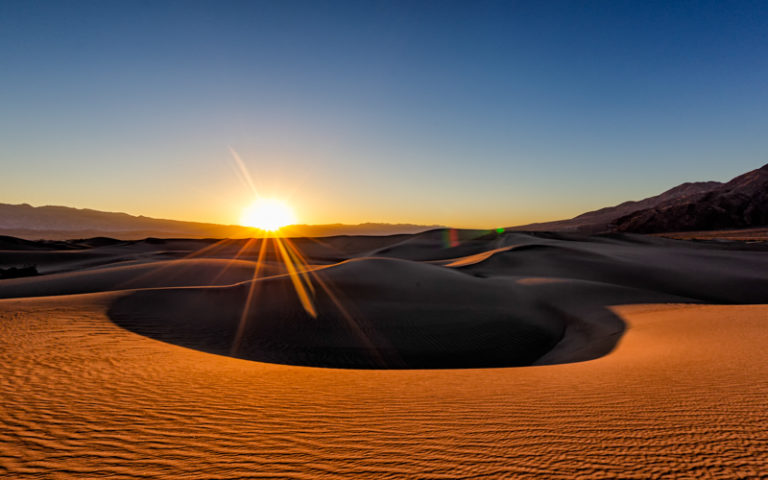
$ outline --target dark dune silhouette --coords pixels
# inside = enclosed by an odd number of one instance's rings
[[[611,352],[625,327],[610,310],[610,305],[644,303],[768,303],[768,280],[754,273],[756,268],[768,270],[768,247],[715,243],[696,243],[620,233],[593,237],[570,233],[456,231],[434,230],[418,234],[383,237],[342,237],[291,240],[305,257],[314,311],[312,316],[300,304],[294,281],[273,240],[174,240],[152,239],[126,242],[103,238],[59,243],[4,240],[6,249],[0,262],[37,263],[45,275],[4,280],[0,286],[0,299],[120,291],[126,292],[109,309],[110,318],[122,327],[145,336],[212,353],[274,363],[347,368],[460,368],[512,366],[583,361]],[[253,278],[258,264],[259,278]]]

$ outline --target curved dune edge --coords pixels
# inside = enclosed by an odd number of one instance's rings
[[[559,238],[502,246],[449,261],[447,265],[384,257],[362,257],[323,267],[314,274],[333,290],[330,294],[315,284],[314,299],[317,318],[311,318],[301,307],[289,276],[274,277],[227,288],[137,292],[115,302],[109,316],[120,326],[143,335],[203,351],[258,361],[295,365],[346,368],[470,368],[557,364],[591,360],[612,351],[624,330],[624,323],[610,309],[612,305],[667,302],[758,302],[765,299],[766,279],[753,274],[756,261],[764,264],[768,258],[761,254],[746,255],[742,252],[704,250],[663,240],[640,245],[621,239],[564,240]],[[466,245],[466,250],[476,250],[489,242]],[[523,235],[512,235],[509,240],[529,239]],[[407,241],[400,248],[410,248]]]
[[[623,322],[608,306],[622,303],[695,301],[684,297],[622,286],[572,279],[480,278],[452,269],[399,259],[367,258],[345,262],[316,271],[314,304],[318,317],[312,318],[302,307],[290,278],[284,275],[227,287],[140,290],[117,299],[107,312],[116,325],[144,336],[211,353],[264,362],[321,367],[395,369],[508,367],[576,362],[597,358],[611,351],[625,330]]]
[[[0,301],[0,473],[10,478],[226,478],[271,477],[314,478],[331,472],[339,478],[380,478],[387,475],[406,478],[451,477],[458,471],[468,477],[571,479],[577,471],[582,478],[760,478],[768,455],[768,382],[768,328],[768,306],[640,305],[612,307],[630,327],[614,351],[594,361],[529,368],[449,370],[345,370],[306,368],[244,361],[158,342],[114,326],[105,313],[115,293]]]
[[[625,329],[622,320],[610,310],[613,305],[670,302],[707,303],[762,303],[768,300],[768,280],[761,272],[768,270],[768,251],[743,251],[739,245],[712,245],[636,236],[593,237],[517,233],[493,234],[447,243],[442,231],[433,231],[398,240],[386,246],[350,237],[332,246],[306,241],[300,249],[307,257],[310,282],[301,281],[315,318],[302,308],[296,293],[296,282],[286,275],[287,267],[277,245],[253,240],[208,243],[182,242],[175,244],[94,247],[88,254],[89,266],[101,256],[105,265],[85,268],[81,252],[72,260],[67,252],[44,252],[56,269],[81,265],[79,270],[0,281],[0,298],[74,294],[121,290],[128,294],[114,303],[109,314],[118,325],[145,336],[208,352],[260,361],[299,365],[353,368],[467,368],[557,364],[595,359],[611,351]],[[28,260],[42,252],[26,251],[7,253],[17,261]]]
[[[109,316],[117,325],[142,335],[206,352],[271,363],[342,368],[462,368],[530,365],[548,352],[563,336],[566,324],[560,315],[531,301],[508,285],[486,281],[444,268],[407,261],[388,259],[365,259],[345,263],[316,272],[312,305],[317,314],[314,318],[301,306],[292,280],[284,275],[224,288],[167,289],[138,291],[117,299],[109,310]]]

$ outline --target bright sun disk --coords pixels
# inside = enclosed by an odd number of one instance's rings
[[[255,202],[244,210],[241,219],[241,225],[252,227],[268,231],[275,231],[285,226],[293,224],[297,221],[291,208],[282,201],[274,199],[262,199]]]

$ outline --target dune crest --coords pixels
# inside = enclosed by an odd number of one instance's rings
[[[6,251],[9,258],[40,261],[51,274],[4,280],[0,286],[0,298],[122,291],[107,313],[117,325],[144,336],[208,352],[251,360],[296,365],[349,368],[477,368],[577,362],[597,358],[613,350],[626,327],[610,308],[614,305],[669,302],[680,303],[768,303],[768,280],[758,272],[768,270],[768,251],[743,248],[743,244],[695,243],[626,234],[592,237],[569,234],[458,231],[448,243],[445,231],[437,230],[402,238],[340,237],[321,241],[297,240],[292,244],[306,255],[307,263],[296,271],[307,272],[303,278],[315,316],[306,313],[278,248],[258,240],[220,241],[85,242],[66,252],[28,242],[19,249]]]
[[[558,316],[539,308],[505,285],[489,282],[440,267],[401,260],[369,258],[347,262],[318,272],[318,277],[331,293],[316,285],[313,301],[318,314],[314,318],[304,311],[287,275],[256,281],[251,305],[245,318],[241,318],[251,286],[247,284],[224,288],[204,289],[144,290],[118,299],[109,311],[110,318],[119,326],[140,334],[209,352],[274,363],[349,368],[455,368],[528,365],[545,354],[562,337],[564,324]]]

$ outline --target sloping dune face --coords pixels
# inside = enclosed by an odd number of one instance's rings
[[[207,241],[97,242],[94,247],[80,241],[61,253],[47,243],[38,253],[29,241],[23,249],[3,251],[2,260],[52,259],[57,273],[5,280],[0,285],[0,297],[21,297],[116,291],[124,291],[107,313],[121,327],[144,336],[211,353],[264,362],[339,368],[477,368],[577,362],[596,358],[613,350],[625,327],[610,307],[614,305],[663,302],[768,303],[768,251],[740,244],[696,243],[629,235],[594,237],[543,233],[433,232],[379,239],[342,237],[319,241],[295,240],[290,243],[307,257],[290,272],[275,241]],[[74,251],[83,264],[63,262]]]
[[[311,313],[301,303],[294,280],[286,275],[275,275],[224,288],[160,289],[138,291],[116,301],[108,314],[118,325],[142,335],[207,352],[260,361],[298,365],[349,368],[468,368],[563,363],[593,359],[613,350],[625,325],[608,307],[619,304],[677,302],[759,303],[768,300],[768,280],[754,269],[760,265],[768,270],[768,255],[763,251],[742,252],[711,246],[633,236],[594,238],[552,235],[486,234],[447,246],[442,232],[427,232],[341,263],[316,269],[306,279]],[[365,256],[387,254],[388,258]]]
[[[333,367],[362,368],[448,368],[528,365],[548,352],[562,337],[565,325],[561,318],[543,311],[513,289],[440,267],[390,259],[365,259],[345,263],[318,272],[312,303],[314,316],[307,312],[299,301],[292,280],[285,276],[273,277],[246,285],[216,289],[185,289],[140,291],[117,300],[108,313],[115,323],[139,334],[209,352],[268,362]]]

